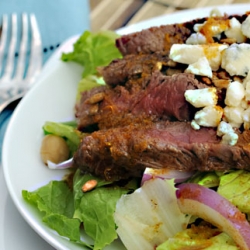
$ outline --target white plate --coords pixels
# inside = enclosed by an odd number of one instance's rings
[[[6,134],[3,147],[3,166],[5,178],[9,192],[16,206],[23,217],[37,233],[56,249],[84,249],[70,242],[62,237],[58,236],[54,231],[50,229],[41,221],[41,217],[35,208],[26,203],[23,199],[21,195],[22,190],[33,190],[41,186],[46,184],[51,180],[60,180],[64,175],[66,171],[55,171],[47,169],[42,163],[40,159],[39,152],[41,141],[43,136],[42,127],[45,121],[56,121],[69,120],[75,117],[73,113],[77,84],[80,79],[82,68],[74,63],[64,63],[59,60],[62,51],[71,51],[75,37],[68,41],[54,54],[45,67],[43,73],[42,77],[39,81],[21,102],[15,111],[9,124]],[[182,22],[198,17],[208,16],[212,8],[204,8],[177,12],[173,14],[159,17],[124,28],[117,31],[121,34],[137,31],[152,26],[169,23]],[[250,5],[226,5],[217,7],[222,13],[235,14],[241,14],[250,9]],[[121,245],[114,244],[107,249],[122,249]]]

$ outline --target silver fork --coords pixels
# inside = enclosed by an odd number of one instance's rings
[[[9,105],[13,103],[17,104],[30,88],[37,78],[42,68],[42,45],[41,38],[36,19],[35,14],[22,14],[22,26],[21,30],[18,30],[18,17],[15,13],[11,15],[11,26],[7,15],[3,15],[2,20],[0,43],[0,114]],[[21,33],[20,47],[18,48],[18,37]],[[4,56],[7,52],[7,58]]]

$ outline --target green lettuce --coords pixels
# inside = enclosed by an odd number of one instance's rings
[[[111,183],[98,178],[91,175],[82,175],[78,169],[74,176],[74,195],[75,207],[74,218],[78,218],[79,220],[83,222],[86,234],[90,236],[94,241],[94,249],[103,249],[107,245],[108,245],[116,239],[117,239],[116,227],[113,214],[114,214],[117,201],[118,201],[123,194],[126,194],[138,187],[135,184],[134,180],[130,182],[125,186],[121,187],[114,185],[110,185]],[[82,193],[81,189],[82,185],[91,179],[92,181],[93,179],[97,180],[97,185],[95,189],[89,192]]]
[[[88,248],[97,250],[102,249],[113,242],[117,238],[116,227],[113,216],[116,204],[122,195],[130,192],[138,187],[136,180],[132,180],[122,187],[118,186],[113,183],[102,180],[89,174],[81,174],[80,170],[76,170],[73,180],[73,190],[69,187],[65,181],[51,181],[46,185],[32,192],[25,190],[22,191],[22,195],[25,200],[36,207],[42,214],[42,219],[48,226],[56,231],[62,236],[66,237],[71,241],[82,245]],[[97,186],[91,191],[83,193],[82,186],[89,180],[93,180],[93,179],[97,180]],[[83,222],[85,234],[91,238],[94,245],[84,241],[81,238],[82,233],[80,228]]]
[[[121,57],[121,54],[115,45],[115,39],[119,37],[115,32],[111,31],[101,31],[97,33],[92,33],[89,31],[85,31],[75,43],[73,52],[67,53],[63,53],[61,57],[62,61],[73,61],[80,64],[84,66],[83,77],[90,75],[97,75],[97,67],[102,66],[108,65],[113,59]]]
[[[217,172],[199,172],[197,173],[189,179],[188,180],[187,182],[192,183],[196,183],[200,185],[204,186],[208,188],[217,187],[219,184],[220,180],[219,176]]]
[[[76,127],[76,123],[74,122],[65,123],[55,122],[46,122],[43,126],[43,130],[45,135],[50,134],[56,135],[64,138],[66,141],[69,147],[71,155],[76,151],[79,146],[81,140],[85,134],[80,132]]]
[[[75,172],[73,183],[73,187],[69,187],[65,181],[52,181],[46,185],[32,192],[25,190],[22,191],[23,198],[29,203],[36,207],[42,214],[42,218],[43,222],[63,236],[72,241],[91,249],[102,249],[107,245],[117,238],[116,228],[113,216],[117,200],[123,195],[134,190],[138,187],[136,180],[132,180],[122,187],[109,182],[104,181],[98,178],[88,174],[82,175],[79,170]],[[81,64],[83,67],[83,79],[79,82],[78,87],[76,101],[79,101],[82,92],[86,91],[94,87],[106,84],[103,79],[98,74],[97,68],[100,66],[106,66],[114,59],[123,57],[115,45],[115,40],[118,36],[115,32],[109,31],[102,31],[94,34],[86,30],[74,45],[74,50],[69,53],[63,53],[61,59],[66,62],[71,61]],[[52,134],[62,137],[65,139],[70,149],[71,155],[77,150],[81,140],[85,134],[78,131],[76,122],[51,122],[49,121],[44,124],[43,129],[45,135]],[[82,192],[82,184],[91,179],[96,179],[98,184],[92,191],[85,193]],[[83,223],[85,233],[93,239],[94,245],[82,241],[82,237],[83,233],[80,228]]]
[[[88,90],[92,89],[92,88],[100,86],[105,85],[105,83],[102,77],[98,77],[94,75],[91,75],[84,78],[82,78],[78,84],[77,91],[76,101],[79,101],[81,97],[81,93]]]
[[[222,175],[220,178],[220,184],[217,191],[218,193],[227,199],[233,204],[237,207],[238,207],[240,211],[249,214],[250,212],[250,172],[242,170],[236,170],[238,171],[233,171],[227,174]]]
[[[42,221],[50,227],[58,232],[62,236],[69,238],[73,242],[83,245],[88,248],[92,248],[92,246],[87,243],[83,242],[80,237],[81,237],[80,230],[81,221],[77,218],[73,218],[74,211],[74,207],[73,194],[66,183],[67,182],[61,181],[52,181],[44,186],[32,192],[25,190],[22,191],[22,195],[25,200],[36,207],[43,215]]]
[[[175,237],[170,238],[166,241],[157,247],[156,250],[184,250],[182,249],[189,250],[197,249],[216,250],[235,250],[239,249],[235,244],[233,240],[225,233],[221,232],[217,229],[213,229],[208,227],[200,226],[192,226],[192,227],[176,234]]]

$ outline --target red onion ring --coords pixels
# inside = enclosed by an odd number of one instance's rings
[[[233,204],[213,190],[197,184],[191,183],[186,183],[178,185],[177,195],[178,203],[181,211],[186,214],[195,215],[216,226],[220,229],[228,234],[236,243],[241,249],[246,250],[250,250],[250,225],[246,219],[245,214],[241,213]]]
[[[179,183],[183,182],[192,176],[195,172],[193,171],[183,171],[171,169],[163,168],[165,169],[160,169],[146,168],[145,170],[141,181],[141,185],[143,185],[144,182],[149,180],[153,178],[168,179],[174,179],[175,181],[175,183]]]

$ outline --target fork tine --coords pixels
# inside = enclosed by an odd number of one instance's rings
[[[4,54],[6,46],[7,38],[8,22],[8,18],[6,14],[4,16],[3,14],[2,21],[2,28],[1,32],[0,47],[0,67],[1,65],[0,71],[0,75],[1,75],[3,68],[3,62]]]
[[[36,18],[34,14],[31,14],[30,16],[31,28],[32,35],[31,48],[31,52],[30,57],[29,66],[26,77],[27,81],[29,79],[31,82],[32,83],[33,81],[40,72],[42,67],[42,45],[41,38],[37,22]]]
[[[23,13],[22,16],[22,36],[19,50],[19,54],[17,64],[15,78],[15,80],[20,81],[23,79],[25,70],[25,63],[27,50],[28,34],[28,17],[26,13]]]
[[[6,80],[11,79],[13,73],[15,61],[14,60],[15,52],[17,41],[17,16],[14,12],[11,17],[12,22],[11,26],[12,26],[11,34],[11,38],[9,46],[8,55],[7,60],[3,77]]]

